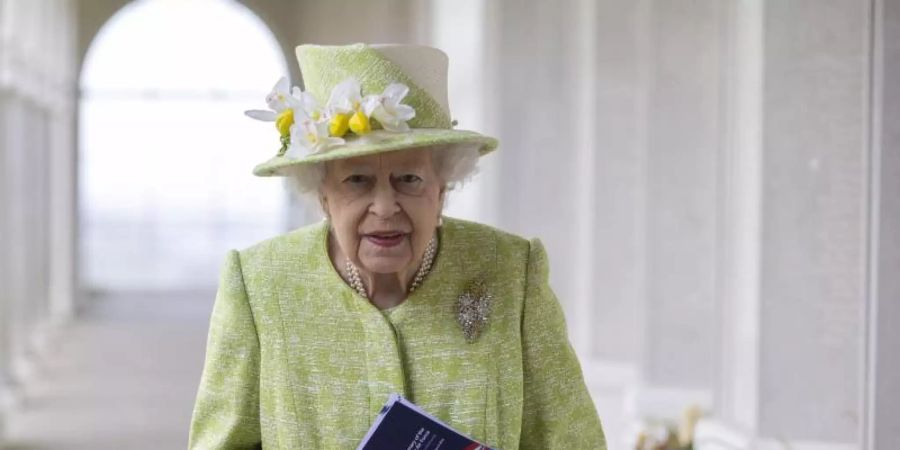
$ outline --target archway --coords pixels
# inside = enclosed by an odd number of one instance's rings
[[[257,107],[278,75],[287,73],[286,63],[273,34],[260,19],[242,4],[231,0],[140,0],[123,7],[103,26],[88,51],[82,68],[79,131],[79,201],[81,286],[91,291],[126,290],[194,290],[214,287],[219,264],[227,248],[240,248],[286,229],[287,198],[279,180],[258,180],[249,173],[254,164],[272,155],[272,149],[259,145],[272,139],[270,131],[243,117],[242,110]]]

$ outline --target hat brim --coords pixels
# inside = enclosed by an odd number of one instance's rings
[[[441,145],[459,146],[463,147],[476,146],[482,156],[496,149],[498,143],[497,139],[471,131],[463,130],[431,128],[418,128],[405,132],[399,133],[382,130],[375,130],[363,136],[347,139],[345,144],[307,155],[301,158],[290,158],[283,156],[276,156],[256,166],[253,170],[254,175],[261,176],[284,176],[283,169],[293,166],[318,163],[332,160],[356,157],[401,150]]]

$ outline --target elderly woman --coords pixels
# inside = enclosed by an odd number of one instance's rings
[[[452,129],[446,98],[447,57],[437,49],[417,46],[299,46],[296,51],[307,91],[290,90],[283,79],[267,98],[270,111],[247,111],[252,118],[274,121],[282,137],[278,155],[253,170],[258,176],[286,175],[319,200],[326,220],[227,255],[211,319],[206,359],[191,425],[190,448],[356,449],[391,394],[398,393],[459,432],[495,449],[605,449],[604,434],[567,334],[561,307],[549,286],[547,257],[542,245],[490,227],[440,215],[449,189],[472,173],[478,158],[496,148],[497,140],[472,132]]]

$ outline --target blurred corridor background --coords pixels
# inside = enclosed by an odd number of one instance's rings
[[[224,253],[321,218],[290,194],[281,180],[252,177],[251,166],[271,155],[271,129],[243,116],[244,109],[257,108],[280,75],[302,85],[293,50],[298,43],[420,43],[439,47],[450,55],[450,107],[459,127],[499,137],[500,151],[482,160],[478,178],[450,196],[447,214],[486,223],[545,242],[552,263],[551,282],[566,311],[569,329],[612,449],[633,449],[641,435],[657,438],[691,409],[703,413],[692,435],[694,449],[900,450],[900,142],[900,0],[137,0],[0,0],[0,445],[13,449],[183,449],[203,361],[207,326]]]

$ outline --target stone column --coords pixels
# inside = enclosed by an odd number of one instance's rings
[[[856,444],[858,436],[861,330],[864,284],[868,159],[865,136],[868,117],[864,107],[868,100],[869,5],[855,2],[830,2],[827,8],[815,0],[775,0],[765,2],[762,115],[763,119],[760,290],[759,435],[779,439]]]
[[[10,345],[11,369],[20,388],[30,372],[27,360],[24,356],[30,334],[29,319],[29,306],[26,300],[30,283],[28,220],[30,212],[27,208],[28,186],[26,175],[30,172],[25,160],[28,155],[25,131],[29,124],[26,117],[25,99],[28,85],[25,60],[25,42],[30,36],[25,28],[29,23],[29,3],[12,0],[8,12],[15,18],[6,24],[10,26],[7,31],[8,55],[6,62],[10,95],[7,100],[6,124],[7,128],[7,145],[5,149],[6,167],[5,181],[7,189],[6,206],[10,247],[6,255],[8,280],[7,289],[10,300],[10,314],[11,326]]]
[[[34,227],[36,220],[36,209],[41,206],[33,191],[36,178],[40,176],[41,168],[33,166],[33,140],[26,131],[31,125],[33,111],[24,97],[16,93],[10,98],[8,122],[10,137],[7,158],[8,213],[10,217],[9,237],[13,241],[7,256],[9,280],[8,289],[12,302],[11,318],[13,322],[12,345],[13,370],[18,380],[26,381],[36,373],[35,358],[32,341],[38,306],[43,299],[31,297],[35,294],[36,280],[39,276],[35,273],[37,260]]]
[[[736,0],[729,3],[725,11],[724,64],[732,69],[725,71],[727,85],[723,116],[723,130],[725,135],[721,157],[720,171],[723,182],[722,201],[721,245],[718,258],[721,267],[718,291],[720,325],[716,327],[719,336],[715,401],[715,414],[727,417],[735,423],[752,424],[758,415],[757,376],[759,369],[759,298],[760,284],[762,161],[762,75],[763,7],[760,2]]]
[[[9,37],[6,25],[10,19],[9,10],[9,0],[0,0],[0,151],[0,200],[0,220],[0,441],[2,441],[4,430],[4,417],[14,404],[14,388],[11,367],[11,337],[12,333],[11,298],[9,287],[8,253],[12,242],[9,235],[9,190],[6,182],[7,166],[6,156],[9,150],[8,128],[7,124],[9,87]]]
[[[0,345],[0,440],[3,434],[3,416],[14,404],[14,396],[15,392],[11,369],[12,303],[10,288],[8,256],[12,243],[9,233],[9,190],[6,181],[7,172],[8,136],[6,123],[7,117],[7,99],[8,93],[4,87],[0,86],[0,148],[5,149],[0,154],[0,195],[0,205],[5,205],[0,211],[0,287]]]
[[[720,258],[725,271],[722,288],[720,367],[714,419],[703,422],[698,432],[698,449],[856,449],[860,443],[864,318],[870,162],[868,145],[871,11],[869,3],[807,0],[774,0],[761,3],[739,0],[730,2],[731,54],[737,55],[730,81],[735,93],[728,99],[728,134],[723,171],[729,215],[722,232],[727,244]]]
[[[31,263],[28,269],[29,284],[28,295],[24,298],[29,307],[32,331],[28,344],[37,366],[51,343],[49,283],[52,275],[52,268],[50,259],[51,241],[50,187],[51,183],[50,134],[52,129],[51,116],[46,106],[36,101],[29,101],[30,112],[28,121],[29,135],[27,150],[30,154],[26,164],[31,170],[25,181],[29,185],[26,208],[30,210],[28,227],[29,239],[28,253]],[[45,83],[42,87],[47,92],[53,92]]]
[[[55,58],[51,59],[51,90],[62,100],[52,105],[48,112],[51,127],[48,131],[49,211],[49,240],[50,244],[49,261],[49,313],[51,326],[54,330],[71,319],[75,310],[75,285],[77,212],[76,205],[78,192],[76,158],[77,150],[75,128],[76,99],[75,34],[75,12],[72,2],[60,2],[53,16],[55,23],[53,27],[56,31],[55,40],[49,44],[56,45]]]
[[[74,24],[74,11],[71,2],[50,1],[34,2],[0,0],[0,150],[0,204],[4,205],[0,213],[0,309],[0,414],[24,397],[24,387],[33,375],[42,349],[50,337],[50,317],[71,311],[71,297],[73,290],[74,203],[77,190],[74,179],[74,136],[70,121],[58,119],[56,114],[71,119],[74,115],[72,91],[62,92],[56,82],[61,76],[74,83],[73,27],[63,36],[48,36],[40,34],[47,29],[59,30],[62,23]],[[53,148],[58,146],[70,149],[58,158]],[[54,138],[60,128],[66,133]],[[54,170],[62,162],[62,170]]]
[[[597,3],[593,15],[587,18],[593,23],[593,92],[584,98],[593,105],[593,114],[588,117],[589,151],[593,153],[593,162],[590,168],[594,193],[590,208],[593,225],[589,231],[593,236],[593,283],[595,310],[592,320],[593,355],[596,359],[619,364],[636,363],[637,344],[637,312],[642,290],[644,210],[646,150],[643,139],[646,126],[645,53],[647,38],[648,1],[605,0]]]
[[[633,419],[675,419],[688,405],[710,405],[714,374],[715,324],[719,179],[717,167],[720,143],[721,44],[719,35],[721,1],[707,0],[687,3],[651,0],[640,17],[647,37],[641,48],[641,76],[645,94],[642,125],[644,166],[640,176],[644,184],[640,204],[641,244],[639,309],[638,364],[639,382],[628,408]]]
[[[872,184],[870,258],[868,328],[867,377],[864,448],[868,450],[886,450],[900,448],[900,329],[897,325],[900,320],[900,216],[900,111],[900,6],[897,1],[875,1],[874,65],[872,157]]]
[[[583,67],[578,58],[583,49],[580,43],[584,28],[578,19],[578,12],[584,10],[584,4],[574,0],[553,3],[540,1],[517,2],[513,1],[490,2],[486,14],[486,62],[490,67],[486,78],[487,130],[500,139],[501,149],[489,157],[493,166],[489,175],[497,225],[504,229],[524,236],[540,238],[546,246],[551,262],[551,284],[564,307],[572,341],[583,362],[591,355],[590,327],[592,299],[589,289],[592,242],[590,234],[583,234],[591,211],[587,201],[591,195],[590,166],[582,163],[592,149],[584,146],[581,112],[586,112],[581,90],[585,83],[579,72]]]
[[[27,331],[23,299],[26,285],[25,280],[27,273],[23,266],[23,258],[26,251],[23,236],[22,204],[23,192],[20,176],[24,170],[21,166],[22,147],[20,141],[21,119],[20,100],[14,92],[4,91],[2,118],[3,130],[2,174],[3,210],[2,214],[4,251],[0,256],[3,260],[3,317],[4,335],[0,378],[4,388],[6,407],[12,407],[18,402],[22,394],[21,388],[23,379],[22,350],[26,344]]]

